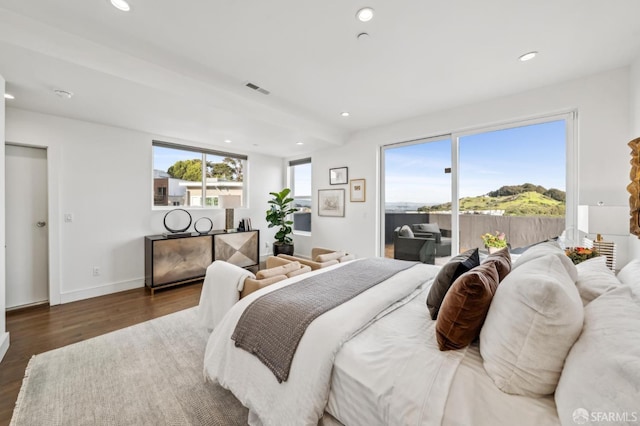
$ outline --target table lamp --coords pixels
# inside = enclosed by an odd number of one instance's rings
[[[593,244],[593,248],[597,250],[600,254],[607,257],[607,265],[611,270],[615,271],[616,257],[616,246],[614,241],[605,241],[602,236],[624,236],[629,234],[629,210],[628,206],[621,206],[605,205],[599,202],[598,205],[582,205],[578,206],[578,230],[588,234],[596,234]]]
[[[225,195],[220,195],[218,198],[218,206],[225,209],[225,230],[228,232],[235,230],[234,221],[234,209],[240,207],[241,207],[241,195],[232,195],[229,194]]]

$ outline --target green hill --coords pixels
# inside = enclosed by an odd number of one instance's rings
[[[553,189],[546,190],[545,188],[537,186],[534,190],[531,190],[533,185],[528,184],[517,186],[503,187],[499,190],[490,192],[486,195],[471,197],[465,197],[460,200],[460,211],[465,212],[495,210],[504,210],[504,216],[563,216],[565,213],[565,195],[564,191]],[[429,206],[425,206],[417,210],[426,212],[451,211],[451,203]],[[506,191],[510,195],[493,195],[496,194],[504,194]],[[519,188],[524,191],[520,192],[515,188]],[[508,187],[508,191],[503,189]]]

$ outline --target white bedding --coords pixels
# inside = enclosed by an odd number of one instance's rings
[[[250,295],[236,304],[212,333],[206,348],[204,368],[207,377],[233,392],[240,402],[250,409],[249,423],[253,425],[316,425],[325,408],[329,394],[331,374],[335,355],[343,344],[365,326],[408,302],[419,292],[422,285],[436,275],[438,268],[432,265],[418,264],[368,290],[346,303],[318,317],[307,329],[301,340],[293,360],[288,381],[279,384],[270,370],[255,357],[242,349],[236,348],[230,337],[244,308],[256,298],[263,294],[304,279],[306,274],[274,284]],[[320,274],[344,264],[312,272],[312,274]]]
[[[238,302],[240,293],[243,289],[244,281],[247,277],[256,278],[253,273],[245,269],[227,262],[216,260],[207,269],[204,281],[198,308],[198,320],[199,324],[212,331],[220,322],[226,313]]]
[[[382,424],[395,425],[477,425],[481,426],[510,425],[552,425],[559,424],[553,397],[535,398],[505,394],[496,387],[484,370],[477,343],[462,351],[439,352],[433,329],[436,323],[430,319],[425,303],[428,290],[426,286],[412,301],[378,321],[345,344],[336,357],[332,377],[332,382],[327,411],[342,423],[350,426]]]

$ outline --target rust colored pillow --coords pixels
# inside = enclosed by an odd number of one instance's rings
[[[487,263],[491,262],[495,264],[499,277],[499,281],[501,282],[511,270],[512,266],[511,257],[507,247],[500,250],[491,254],[485,259],[483,263]]]
[[[436,335],[439,347],[443,351],[463,348],[475,340],[480,334],[481,329],[488,312],[491,302],[499,283],[499,277],[495,262],[488,262],[476,267],[460,276],[451,287],[445,296],[438,315],[436,325]]]

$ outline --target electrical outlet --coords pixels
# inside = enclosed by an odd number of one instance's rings
[[[100,267],[94,266],[93,269],[93,276],[100,276],[101,270],[100,272]]]

